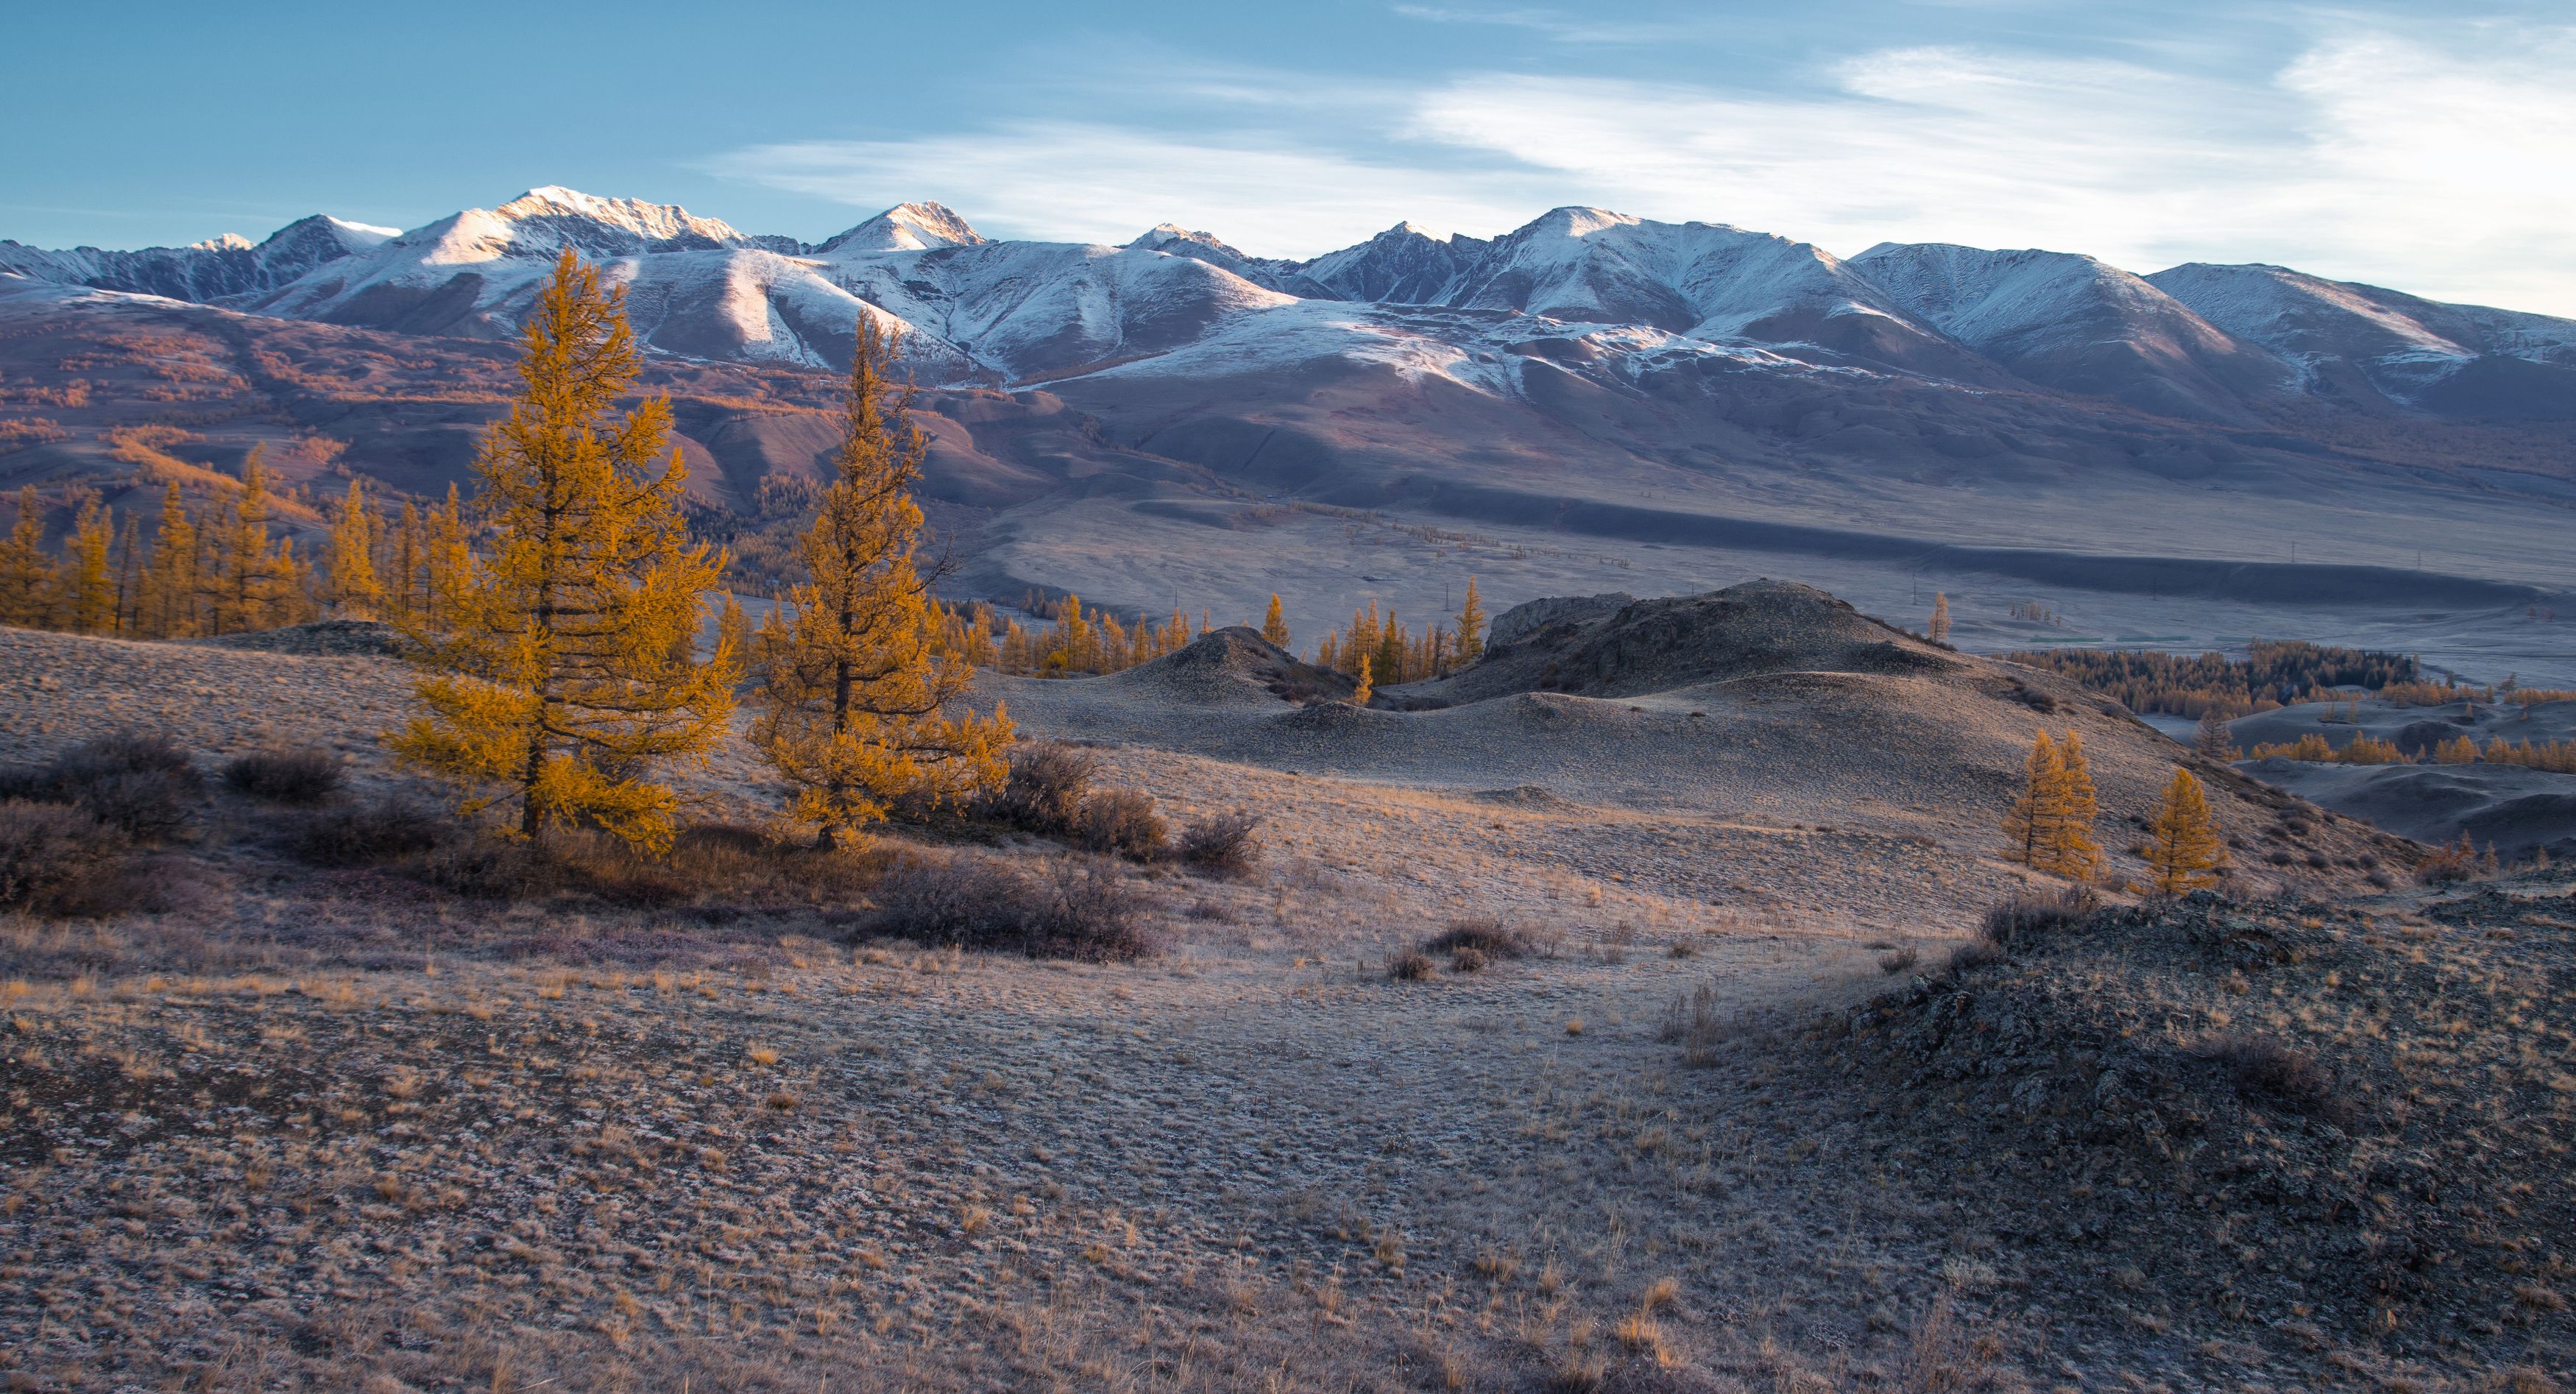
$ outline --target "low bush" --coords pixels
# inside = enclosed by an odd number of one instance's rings
[[[0,775],[0,798],[74,804],[136,841],[152,843],[183,830],[203,786],[186,752],[164,737],[127,733],[106,736],[69,749],[45,765],[15,767]]]
[[[1717,994],[1713,985],[1703,982],[1676,997],[1668,1006],[1658,1028],[1658,1039],[1682,1046],[1685,1064],[1697,1066],[1713,1065],[1725,1034],[1725,1024],[1721,1017]]]
[[[1911,945],[1900,947],[1882,955],[1877,962],[1882,972],[1891,976],[1909,971],[1918,965],[1920,957],[1919,950]]]
[[[1417,949],[1406,949],[1389,953],[1385,962],[1387,977],[1399,981],[1417,981],[1426,980],[1434,976],[1435,968],[1431,956]]]
[[[433,886],[467,898],[501,901],[525,900],[560,891],[568,883],[562,866],[530,844],[483,834],[433,848],[413,862],[412,875]]]
[[[1424,952],[1455,956],[1462,952],[1473,951],[1487,961],[1520,959],[1533,956],[1552,957],[1555,945],[1550,940],[1524,927],[1506,924],[1498,918],[1478,917],[1453,920],[1440,933],[1425,941],[1421,947]]]
[[[1060,857],[1030,874],[999,858],[968,854],[943,861],[916,860],[899,863],[886,873],[876,890],[878,910],[870,925],[873,932],[934,945],[1096,962],[1128,961],[1151,955],[1158,947],[1145,921],[1146,901],[1128,886],[1114,866],[1092,858]]]
[[[1249,875],[1258,863],[1262,851],[1256,835],[1261,817],[1239,811],[1203,819],[1193,824],[1183,833],[1177,850],[1181,861],[1195,871],[1218,879],[1238,879]]]
[[[431,850],[450,837],[454,825],[442,815],[404,798],[388,797],[365,806],[307,815],[289,837],[289,850],[300,859],[319,866],[352,867],[376,865]]]
[[[223,767],[224,782],[237,793],[270,802],[307,806],[325,802],[339,792],[344,778],[341,762],[327,751],[312,746],[254,751],[234,757]]]
[[[0,908],[56,918],[97,917],[150,908],[159,903],[161,884],[151,868],[130,855],[126,836],[83,809],[61,804],[13,800],[0,804]]]
[[[2079,923],[2100,908],[2100,900],[2090,888],[2076,884],[2051,890],[2023,890],[1988,909],[1981,923],[1984,937],[2001,946],[2027,941],[2027,937],[2057,932]]]
[[[1169,830],[1150,795],[1130,790],[1110,790],[1091,795],[1082,802],[1071,830],[1071,840],[1087,851],[1120,856],[1139,862],[1158,860],[1170,851]]]
[[[1953,975],[1989,966],[2003,961],[2006,956],[2003,945],[1992,939],[1981,935],[1955,947],[1949,956],[1946,971]]]
[[[2195,1045],[2192,1052],[2224,1068],[2242,1092],[2259,1096],[2293,1111],[2340,1124],[2349,1123],[2357,1110],[2340,1088],[2334,1074],[2308,1054],[2273,1036],[2256,1033],[2228,1033],[2206,1037]]]
[[[1009,753],[1007,777],[999,787],[978,796],[971,805],[973,815],[1042,836],[1061,836],[1073,830],[1099,766],[1096,754],[1061,742],[1043,741],[1019,745]]]

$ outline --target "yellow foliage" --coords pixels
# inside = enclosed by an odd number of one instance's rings
[[[348,618],[375,619],[384,604],[384,593],[374,568],[374,553],[382,529],[367,508],[360,479],[352,478],[329,538],[326,563],[330,602],[337,613]]]
[[[35,488],[23,485],[16,496],[16,518],[9,536],[0,543],[0,623],[43,628],[51,619],[50,567],[45,554],[43,511]]]
[[[2216,884],[2216,872],[2227,864],[2226,848],[2214,828],[2202,785],[2188,770],[2178,769],[2166,792],[2163,804],[2152,823],[2146,859],[2155,891],[2164,894],[2178,894],[2187,890]]]
[[[899,339],[863,317],[844,405],[844,435],[813,525],[801,542],[809,583],[795,587],[762,626],[753,744],[796,791],[793,816],[818,827],[818,846],[831,847],[838,833],[884,818],[897,797],[937,803],[961,799],[1000,780],[1013,727],[1002,710],[984,718],[959,708],[972,685],[973,667],[965,658],[941,653],[941,617],[915,564],[915,542],[924,517],[913,496],[927,444],[909,417],[914,392],[891,381]]]
[[[468,812],[516,800],[520,834],[534,836],[555,821],[588,820],[648,851],[669,846],[676,795],[648,777],[657,761],[702,756],[724,733],[738,671],[737,655],[721,650],[703,663],[690,650],[706,593],[719,583],[723,558],[688,540],[679,511],[685,468],[678,452],[655,474],[671,425],[667,400],[650,398],[618,418],[612,410],[640,374],[640,357],[617,291],[603,289],[597,272],[566,249],[541,293],[522,333],[521,389],[506,417],[489,428],[477,454],[478,510],[493,531],[489,555],[468,556],[461,519],[433,546],[428,603],[408,631],[423,671],[415,689],[425,713],[388,741],[399,758],[466,787]]]
[[[1261,629],[1262,637],[1268,642],[1283,649],[1287,648],[1291,641],[1291,632],[1285,620],[1280,596],[1274,592],[1270,597],[1267,610]]]
[[[1356,687],[1350,699],[1352,705],[1365,706],[1373,696],[1372,666],[1371,659],[1365,654],[1359,658],[1356,674]]]
[[[2006,858],[2040,871],[2081,881],[2092,879],[2100,870],[2101,853],[2091,834],[2099,806],[2078,733],[2069,730],[2062,745],[2043,730],[2037,732],[2025,763],[2025,787],[2008,811],[2002,828],[2007,840]]]

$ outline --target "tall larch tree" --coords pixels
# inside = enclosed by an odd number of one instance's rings
[[[116,545],[114,570],[115,576],[116,634],[125,635],[137,632],[140,627],[144,556],[139,517],[129,505]]]
[[[1483,633],[1487,619],[1481,601],[1476,577],[1472,575],[1467,580],[1464,596],[1457,616],[1455,650],[1458,662],[1462,665],[1472,664],[1481,657],[1484,646]]]
[[[384,607],[384,591],[376,571],[374,558],[381,528],[367,502],[360,479],[352,477],[328,539],[325,567],[330,609],[346,619],[377,619]]]
[[[2006,858],[2042,870],[2052,856],[2062,818],[2062,802],[2066,771],[2061,754],[2047,731],[2038,731],[2025,763],[2025,787],[2007,813],[2002,829],[2007,841]]]
[[[2195,732],[2194,747],[2199,754],[2219,762],[2233,762],[2238,756],[2238,748],[2230,726],[2218,707],[2213,706],[2204,710],[2198,721]]]
[[[44,541],[44,517],[42,504],[32,484],[19,489],[15,502],[16,517],[9,535],[0,542],[0,623],[31,627],[47,627],[52,617],[52,576]]]
[[[680,511],[686,464],[676,449],[661,466],[672,423],[667,399],[649,398],[620,415],[615,408],[640,375],[641,356],[617,292],[567,248],[544,285],[521,333],[520,389],[507,417],[489,428],[477,452],[477,508],[493,539],[487,556],[452,558],[424,620],[410,632],[422,715],[388,741],[400,759],[465,787],[468,811],[515,804],[517,832],[534,838],[559,822],[592,821],[639,849],[665,851],[674,835],[675,793],[652,778],[657,765],[704,755],[725,733],[740,668],[729,651],[702,662],[682,639],[695,633],[724,564],[721,555],[689,540]]]
[[[1356,706],[1367,706],[1374,692],[1372,674],[1372,659],[1363,653],[1358,662],[1355,675],[1356,685],[1349,702]]]
[[[894,379],[900,336],[862,316],[843,404],[842,439],[812,526],[800,543],[809,579],[784,597],[788,618],[768,624],[753,699],[760,713],[751,730],[755,748],[796,791],[792,815],[816,827],[817,847],[830,849],[842,835],[883,818],[896,798],[945,803],[999,783],[1012,728],[1003,710],[982,717],[962,708],[974,675],[970,663],[938,652],[938,622],[915,552],[924,515],[913,496],[927,448],[911,418],[913,390]],[[1080,620],[1078,602],[1068,597],[1069,648]]]
[[[1926,636],[1936,643],[1947,643],[1952,625],[1950,607],[1945,593],[1936,592],[1936,598],[1927,623]]]
[[[263,447],[255,445],[246,461],[242,488],[232,496],[216,531],[212,573],[199,579],[207,588],[212,632],[222,634],[265,628],[291,621],[294,615],[298,576],[290,539],[271,540],[268,530],[269,494]]]
[[[184,506],[177,482],[170,482],[165,491],[157,532],[144,568],[143,589],[139,605],[144,635],[156,638],[186,637],[196,633],[200,539],[195,524]]]
[[[2079,734],[2070,728],[2060,746],[2061,773],[2057,801],[2057,818],[2045,871],[2076,881],[2091,881],[2099,874],[2102,862],[2101,849],[2091,834],[2098,814],[2098,800]]]
[[[2215,885],[2217,872],[2227,864],[2226,846],[2215,830],[2202,785],[2188,770],[2178,768],[2152,823],[2146,856],[2154,891],[2167,895]]]
[[[58,588],[70,629],[82,634],[107,634],[115,631],[118,612],[115,578],[111,565],[113,526],[111,513],[94,494],[80,500]]]
[[[1272,592],[1261,628],[1262,638],[1281,649],[1287,649],[1291,641],[1291,631],[1285,619],[1281,599],[1277,593]]]

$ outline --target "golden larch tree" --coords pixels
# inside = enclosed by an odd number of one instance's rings
[[[1355,675],[1356,685],[1349,702],[1356,706],[1366,706],[1373,696],[1372,662],[1369,656],[1363,654],[1359,659]]]
[[[326,567],[331,608],[341,616],[356,619],[377,619],[384,606],[384,592],[376,571],[374,558],[381,529],[363,494],[362,481],[352,477],[327,544]]]
[[[521,333],[520,390],[507,416],[488,429],[476,454],[477,510],[492,539],[483,557],[465,552],[464,524],[451,505],[438,545],[456,553],[432,560],[431,601],[409,631],[422,713],[388,742],[401,760],[464,786],[468,812],[515,802],[519,834],[534,837],[557,822],[592,821],[636,847],[663,851],[673,837],[676,794],[651,778],[657,763],[700,757],[725,735],[739,669],[736,655],[721,649],[702,662],[690,644],[725,560],[688,537],[680,511],[686,464],[676,449],[658,469],[672,426],[667,399],[649,398],[619,416],[615,406],[639,377],[642,358],[616,292],[567,248],[541,290]]]
[[[1927,623],[1926,636],[1934,642],[1947,642],[1952,626],[1950,607],[1945,594],[1937,591],[1935,601]]]
[[[2007,840],[2006,859],[2042,870],[2053,854],[2062,815],[2062,792],[2066,772],[2061,754],[2046,729],[2037,732],[2025,762],[2025,786],[2008,811],[2002,828]]]
[[[2102,851],[2091,835],[2098,812],[2098,800],[2079,734],[2070,728],[2060,745],[2061,772],[2056,802],[2057,815],[2046,865],[2042,869],[2077,882],[2091,881],[2100,873]]]
[[[924,514],[913,496],[926,452],[926,441],[911,420],[913,389],[892,379],[900,337],[862,316],[844,401],[842,438],[815,519],[800,546],[810,579],[785,596],[786,619],[773,609],[760,641],[752,743],[796,792],[792,815],[817,827],[817,847],[829,849],[839,834],[885,817],[894,799],[959,800],[1002,779],[1012,727],[1002,709],[982,717],[962,708],[972,684],[972,665],[940,651],[938,618],[915,554]],[[1078,599],[1067,597],[1067,665],[1077,671],[1092,666]]]
[[[735,593],[727,591],[718,614],[717,629],[717,646],[719,650],[728,650],[748,660],[753,651],[753,632],[744,608]]]
[[[200,574],[199,581],[207,587],[212,633],[222,634],[269,628],[295,618],[299,574],[289,538],[272,542],[268,534],[269,496],[263,446],[254,445],[245,464],[243,483],[221,515],[216,531],[212,574]]]
[[[58,587],[70,629],[83,634],[106,634],[114,631],[117,618],[116,586],[110,560],[113,535],[112,515],[94,494],[80,499]]]
[[[2227,865],[2227,850],[2214,827],[2202,785],[2188,770],[2178,768],[2152,825],[2145,859],[2151,872],[2153,890],[2163,894],[2174,894],[2216,884],[2216,872]]]
[[[143,634],[156,638],[188,637],[196,632],[200,536],[184,505],[177,482],[166,486],[157,531],[143,569],[142,591],[138,606]]]
[[[1262,637],[1270,643],[1285,650],[1291,642],[1291,632],[1285,620],[1280,596],[1274,592],[1269,598],[1268,607],[1261,628]]]
[[[1458,662],[1462,665],[1475,663],[1481,656],[1484,648],[1483,631],[1487,622],[1475,576],[1471,575],[1467,580],[1464,596],[1457,616],[1455,650]]]
[[[52,618],[51,569],[45,548],[43,507],[33,486],[22,486],[16,497],[16,517],[9,535],[0,541],[0,623],[44,628]]]

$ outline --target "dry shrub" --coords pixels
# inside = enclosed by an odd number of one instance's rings
[[[1683,1046],[1684,1063],[1699,1066],[1713,1064],[1723,1033],[1716,992],[1712,984],[1703,982],[1677,997],[1667,1008],[1658,1029],[1658,1039]]]
[[[999,787],[978,795],[971,806],[975,816],[1039,835],[1060,837],[1073,829],[1099,765],[1094,753],[1061,742],[1043,741],[1019,745],[1009,755],[1007,776]]]
[[[1121,856],[1140,862],[1158,860],[1170,849],[1168,826],[1157,811],[1154,798],[1138,791],[1110,790],[1091,795],[1082,802],[1071,830],[1071,840],[1087,851]]]
[[[2415,872],[2418,882],[2428,885],[2449,884],[2471,879],[2481,873],[2482,868],[2479,856],[2465,832],[2460,842],[2438,847],[2416,864]]]
[[[2029,942],[2031,937],[2066,929],[2079,923],[2100,908],[2100,900],[2089,887],[2071,885],[2049,890],[2023,890],[1988,909],[1982,921],[1983,937],[2000,946]]]
[[[1920,957],[1919,950],[1908,944],[1884,954],[1877,961],[1882,973],[1894,975],[1906,972],[1917,966]]]
[[[1425,941],[1421,947],[1424,952],[1449,954],[1454,957],[1465,951],[1473,951],[1486,961],[1512,960],[1530,957],[1553,957],[1555,946],[1551,939],[1523,926],[1509,925],[1494,917],[1477,917],[1452,920],[1441,933]]]
[[[1202,874],[1221,879],[1238,879],[1250,875],[1260,859],[1261,847],[1256,835],[1261,817],[1239,811],[1203,819],[1191,825],[1180,839],[1178,853],[1182,862]]]
[[[1435,966],[1429,955],[1417,949],[1404,949],[1389,953],[1385,961],[1386,974],[1390,979],[1400,981],[1423,981],[1434,976]]]
[[[1096,962],[1129,961],[1153,954],[1159,948],[1145,922],[1146,901],[1128,886],[1113,865],[1093,858],[1054,858],[1032,875],[999,858],[970,854],[943,861],[912,860],[895,864],[876,888],[878,911],[870,925],[873,932],[935,945]]]
[[[436,813],[404,798],[388,797],[366,806],[306,816],[290,835],[289,849],[295,856],[311,864],[332,867],[353,867],[375,865],[429,851],[447,839],[453,825]]]
[[[2206,1037],[2194,1045],[2193,1053],[2224,1068],[2242,1092],[2265,1098],[2290,1110],[2339,1124],[2349,1123],[2357,1112],[2351,1099],[2340,1090],[2335,1075],[2312,1056],[2271,1035],[2256,1033],[2224,1033]]]
[[[151,888],[127,852],[126,837],[79,807],[14,800],[0,804],[0,909],[18,909],[42,916],[64,918],[100,916],[140,908],[149,901]]]
[[[254,751],[232,758],[222,770],[225,783],[237,792],[256,799],[283,804],[309,806],[327,801],[340,790],[343,780],[343,766],[330,752],[314,747],[293,747]]]
[[[152,843],[183,830],[202,787],[188,755],[165,737],[120,732],[69,749],[46,765],[14,768],[0,775],[0,797],[77,805],[135,841]]]
[[[431,850],[414,861],[411,874],[434,887],[468,898],[501,901],[527,900],[560,891],[567,882],[561,867],[530,844],[484,834]]]
[[[1953,949],[1947,963],[1946,972],[1954,975],[1993,965],[2006,959],[2004,947],[1993,939],[1981,935],[1965,942]]]

